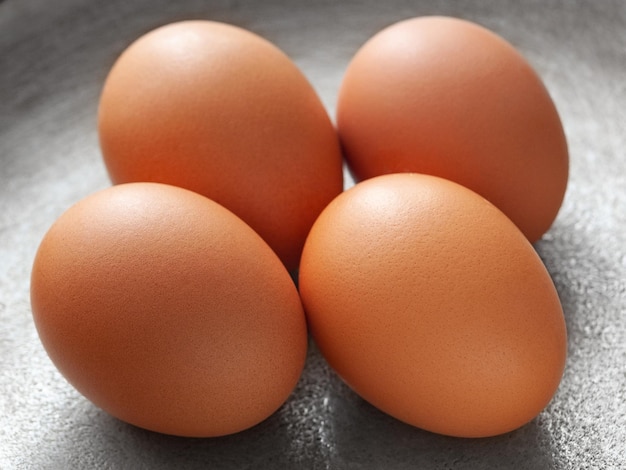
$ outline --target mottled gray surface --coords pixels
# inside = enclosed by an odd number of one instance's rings
[[[255,1],[75,0],[5,0],[0,3],[0,469],[236,468],[403,469],[411,468],[626,469],[626,4],[623,0],[577,1],[333,1],[289,2],[285,0]],[[555,281],[563,303],[569,335],[569,356],[562,384],[551,404],[530,424],[510,434],[489,439],[467,440],[438,436],[399,423],[364,403],[340,382],[313,347],[304,374],[292,397],[275,415],[251,430],[220,439],[185,439],[160,435],[128,426],[98,410],[71,388],[53,367],[39,343],[32,321],[28,296],[30,268],[37,244],[53,220],[78,199],[109,184],[98,150],[95,120],[99,89],[115,57],[133,39],[153,27],[179,18],[202,17],[234,23],[263,35],[285,50],[311,79],[332,116],[338,85],[348,60],[362,42],[385,25],[407,17],[433,13],[448,14],[475,20],[502,34],[524,53],[544,79],[562,116],[571,150],[571,181],[559,219],[537,247]]]

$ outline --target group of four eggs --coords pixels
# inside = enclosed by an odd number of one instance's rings
[[[568,175],[567,145],[557,110],[539,77],[514,47],[489,30],[465,20],[442,17],[420,17],[399,22],[377,33],[359,49],[347,68],[338,97],[336,128],[309,82],[288,57],[271,43],[240,27],[202,20],[171,23],[140,37],[118,58],[104,85],[99,108],[99,136],[104,161],[114,185],[77,202],[54,223],[41,242],[32,270],[31,301],[36,327],[47,353],[66,379],[95,404],[123,421],[154,431],[184,436],[218,436],[241,431],[267,418],[286,401],[303,372],[309,332],[330,365],[365,400],[398,419],[432,432],[465,437],[491,436],[517,429],[545,408],[559,385],[566,358],[566,330],[556,289],[532,245],[550,227],[563,201]],[[344,158],[358,184],[344,192],[342,167]]]

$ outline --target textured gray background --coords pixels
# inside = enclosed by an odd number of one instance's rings
[[[433,468],[600,469],[626,468],[626,1],[572,1],[316,1],[297,3],[284,0],[240,1],[3,0],[0,9],[0,469],[167,468],[283,468],[378,469]],[[571,150],[571,178],[564,205],[551,231],[536,245],[556,284],[564,306],[569,336],[569,356],[563,381],[553,401],[532,423],[510,434],[488,439],[464,440],[434,435],[402,424],[375,410],[346,389],[312,347],[305,372],[292,397],[274,416],[251,430],[219,439],[186,439],[155,434],[126,425],[98,410],[71,388],[55,370],[39,343],[31,318],[28,293],[30,269],[36,246],[53,220],[78,199],[109,184],[98,150],[95,123],[98,94],[110,65],[128,43],[151,28],[180,18],[208,18],[237,24],[265,36],[287,52],[311,79],[332,116],[338,86],[349,58],[364,40],[389,23],[411,16],[435,13],[453,15],[475,20],[500,33],[522,51],[544,79],[561,113]]]

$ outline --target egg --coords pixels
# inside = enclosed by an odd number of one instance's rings
[[[288,56],[267,40],[237,26],[206,20],[189,20],[164,25],[138,38],[117,59],[107,77],[100,97],[98,115],[98,133],[103,158],[113,183],[144,181],[167,183],[195,191],[212,199],[232,211],[258,232],[279,256],[290,271],[296,271],[304,241],[312,223],[327,203],[343,189],[342,155],[337,134],[327,112],[311,84]]]
[[[556,217],[564,199],[568,177],[568,150],[564,130],[556,107],[540,77],[515,47],[490,30],[469,21],[450,17],[426,16],[400,21],[375,34],[359,49],[349,64],[342,81],[337,102],[337,127],[349,166],[357,181],[388,173],[411,172],[430,174],[455,181],[479,193],[500,208],[521,230],[531,242],[535,242],[549,229]]]
[[[46,233],[35,256],[31,279],[31,300],[33,316],[41,341],[54,364],[74,387],[97,406],[123,421],[150,430],[174,435],[202,437],[224,435],[244,430],[267,418],[283,404],[299,380],[306,356],[307,336],[305,317],[295,285],[281,261],[257,233],[227,209],[192,191],[157,183],[130,183],[106,188],[81,200],[62,214]]]
[[[509,432],[532,420],[549,403],[560,383],[566,360],[567,334],[559,296],[544,265],[524,235],[499,209],[478,194],[454,182],[433,176],[405,173],[375,177],[357,184],[333,200],[314,224],[303,250],[299,286],[311,334],[325,358],[342,379],[366,401],[397,419],[431,432],[460,437],[485,437]]]

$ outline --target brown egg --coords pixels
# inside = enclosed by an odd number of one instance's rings
[[[488,29],[464,20],[442,17],[420,17],[399,22],[381,31],[362,46],[349,65],[342,83],[338,99],[337,125],[348,163],[357,180],[390,173],[411,172],[431,174],[455,181],[486,197],[512,219],[531,242],[538,240],[551,226],[563,201],[568,177],[568,150],[560,118],[549,94],[538,75],[514,47]]]
[[[308,236],[303,253],[300,274],[300,290],[311,333],[328,362],[354,390],[373,405],[404,422],[433,432],[462,437],[492,436],[518,428],[536,416],[550,401],[560,382],[566,358],[566,329],[558,295],[549,275],[532,246],[511,221],[491,203],[463,186],[437,177],[407,173],[381,176],[360,183],[336,198],[322,213]]]
[[[99,138],[104,159],[112,182],[153,181],[180,186],[201,193],[230,209],[259,233],[278,254],[290,271],[296,269],[304,241],[310,227],[325,205],[343,189],[342,157],[337,135],[325,109],[311,85],[291,60],[274,45],[254,34],[237,27],[216,22],[198,20],[174,23],[161,27],[142,36],[124,51],[112,68],[102,91],[99,109]]]
[[[31,284],[32,309],[37,330],[49,356],[67,380],[96,405],[124,421],[156,432],[185,436],[217,436],[241,431],[265,419],[283,404],[299,379],[306,356],[307,336],[305,319],[295,285],[277,256],[253,230],[229,211],[194,192],[157,183],[133,183],[117,186],[92,194],[69,209],[54,223],[41,242],[33,266]]]

